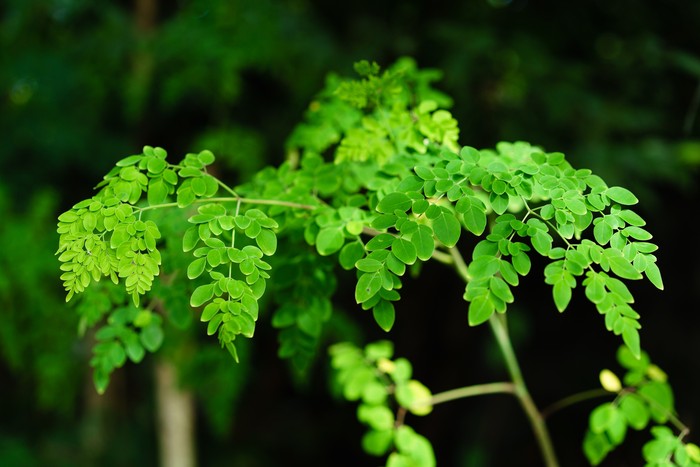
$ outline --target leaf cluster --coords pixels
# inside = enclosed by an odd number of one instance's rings
[[[615,400],[598,405],[590,414],[589,423],[583,442],[583,450],[591,465],[599,465],[613,449],[623,443],[629,428],[639,431],[651,426],[650,431],[653,439],[644,444],[642,451],[647,466],[700,466],[700,449],[696,444],[684,442],[688,429],[680,423],[675,412],[673,391],[667,380],[667,375],[657,366],[651,362],[645,351],[637,359],[627,347],[620,347],[617,356],[618,363],[626,370],[623,377],[624,388],[617,376],[609,370],[604,370],[601,374],[601,381],[605,389],[616,394]],[[681,433],[675,434],[667,424],[673,425]]]
[[[393,344],[389,341],[378,341],[367,345],[361,349],[349,343],[341,343],[330,346],[331,364],[335,371],[335,378],[341,389],[344,398],[350,401],[359,401],[356,418],[369,428],[362,440],[363,449],[370,455],[383,456],[388,455],[386,467],[434,467],[436,463],[434,453],[430,442],[403,422],[406,411],[418,416],[427,415],[431,410],[431,393],[422,383],[412,378],[412,367],[409,361],[403,358],[393,359]]]

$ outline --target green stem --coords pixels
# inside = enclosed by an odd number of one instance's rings
[[[547,467],[555,467],[559,466],[550,436],[542,415],[538,410],[526,386],[516,357],[510,340],[504,315],[495,314],[490,317],[489,322],[505,360],[508,371],[515,386],[515,394],[528,417]]]
[[[470,279],[468,272],[467,266],[462,256],[457,248],[454,247],[449,249],[450,254],[452,258],[455,269],[465,282],[468,283]]]
[[[492,383],[468,386],[439,393],[433,395],[428,405],[434,405],[458,399],[489,394],[500,393],[515,393],[515,385],[511,382],[498,382]]]
[[[212,198],[204,198],[193,201],[193,203],[220,202],[234,202],[248,204],[271,205],[307,210],[314,210],[317,206],[278,200],[261,199],[237,197],[216,197]],[[173,202],[134,208],[143,211],[171,207],[179,207],[178,203]]]
[[[542,417],[545,419],[554,413],[562,409],[574,404],[587,400],[600,397],[610,396],[611,392],[601,388],[593,389],[577,393],[564,398],[554,403],[542,410]]]
[[[558,463],[549,432],[547,428],[542,415],[537,408],[526,386],[509,335],[505,315],[493,314],[489,319],[489,323],[504,357],[513,385],[513,394],[518,398],[531,425],[547,467],[558,467]],[[470,279],[467,266],[462,256],[457,248],[450,248],[450,252],[456,272],[468,283]]]

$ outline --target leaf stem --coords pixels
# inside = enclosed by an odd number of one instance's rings
[[[467,266],[462,256],[459,251],[456,247],[453,247],[448,250],[453,261],[454,266],[460,277],[462,277],[465,282],[469,282],[470,278],[468,272]]]
[[[203,198],[194,200],[193,203],[220,202],[234,202],[246,204],[272,205],[307,210],[313,210],[317,208],[317,206],[278,200],[261,199],[238,197],[214,197],[212,198]],[[133,207],[141,211],[172,207],[179,207],[178,202],[171,202],[141,207],[135,206]]]
[[[236,233],[236,229],[232,229],[231,234],[231,248],[233,249],[235,245]],[[228,275],[229,281],[232,277],[233,263],[233,261],[229,262]],[[236,209],[234,214],[234,218],[238,216],[240,211],[241,202],[239,201],[236,205]],[[229,299],[231,295],[230,292],[228,292],[229,297]]]
[[[590,399],[612,395],[612,393],[602,388],[597,388],[573,394],[558,401],[543,409],[541,413],[543,418],[547,418],[556,412],[574,404]]]
[[[497,382],[493,383],[489,383],[469,386],[450,390],[435,394],[432,397],[426,405],[435,405],[454,400],[464,398],[489,394],[500,393],[508,393],[515,394],[515,385],[511,382]]]

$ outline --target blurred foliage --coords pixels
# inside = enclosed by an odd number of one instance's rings
[[[646,213],[663,251],[658,262],[667,279],[667,292],[643,302],[660,313],[645,320],[645,340],[670,373],[696,348],[666,345],[671,334],[675,342],[696,339],[698,320],[689,305],[700,301],[698,252],[682,250],[675,241],[686,216],[696,210],[698,168],[700,161],[700,52],[697,41],[700,1],[533,2],[526,0],[472,0],[464,2],[353,2],[345,7],[317,0],[185,0],[171,1],[5,0],[0,7],[0,212],[2,216],[0,264],[0,366],[3,420],[0,425],[0,465],[45,465],[48,455],[52,465],[91,465],[84,433],[90,429],[88,357],[76,336],[78,315],[66,309],[55,273],[54,215],[86,195],[119,156],[149,143],[167,147],[174,153],[212,149],[219,158],[221,175],[236,183],[261,167],[284,159],[285,140],[332,69],[349,73],[353,62],[365,58],[383,64],[408,54],[420,65],[444,71],[440,86],[460,104],[450,110],[461,123],[460,143],[489,148],[495,141],[524,139],[566,152],[573,165],[589,167],[606,179],[632,189],[653,212]],[[324,385],[323,371],[313,373],[299,396],[288,397],[295,386],[280,381],[280,365],[273,352],[249,356],[256,387],[246,387],[203,349],[184,367],[182,379],[201,383],[195,390],[203,401],[216,388],[231,407],[213,415],[201,431],[220,433],[219,441],[202,436],[202,451],[214,446],[227,462],[203,453],[208,464],[272,465],[280,459],[334,459],[334,435],[355,428],[353,414],[333,412],[333,405],[312,389]],[[97,455],[103,465],[117,465],[136,453],[153,459],[150,388],[148,374],[126,367],[125,384],[135,395],[114,391],[101,426],[115,441]],[[467,425],[462,433],[480,443],[466,447],[441,429],[441,424],[466,424],[438,411],[422,431],[454,451],[454,464],[478,465],[508,463],[488,446],[498,446],[505,435],[490,423]],[[423,324],[417,312],[397,329],[397,344],[407,356],[433,359],[424,378],[455,386],[454,370],[443,358],[453,352],[491,352],[490,344],[478,334],[456,346],[424,352],[422,338],[400,334]],[[521,346],[532,361],[548,361],[552,351],[537,346],[539,320],[523,316]],[[462,335],[464,322],[446,317],[445,336]],[[464,415],[501,411],[485,402],[465,408]],[[261,330],[260,348],[276,349],[274,332]],[[275,445],[277,429],[295,433],[288,446]],[[254,400],[232,418],[237,393]],[[570,355],[570,363],[587,369],[596,358]],[[687,390],[700,387],[697,372],[687,373]],[[695,401],[683,418],[692,424],[700,409]],[[256,428],[263,438],[240,432],[240,423]],[[586,320],[563,325],[581,327],[581,343],[586,341]],[[358,465],[368,460],[347,455],[346,465]],[[185,326],[172,339],[191,340]],[[532,391],[554,398],[543,386]],[[424,305],[417,295],[411,298],[417,309]],[[315,403],[313,408],[299,409],[303,401]],[[601,358],[614,346],[603,344]],[[484,377],[499,369],[483,367]],[[535,366],[525,372],[552,371]],[[572,389],[586,384],[572,379]],[[277,421],[289,415],[296,423]],[[560,427],[563,438],[572,429]],[[576,348],[575,340],[560,344]],[[179,341],[172,349],[188,348]],[[533,287],[533,307],[539,304]]]
[[[51,275],[55,272],[56,264],[52,257],[55,247],[55,236],[45,228],[53,222],[55,205],[51,192],[36,193],[28,212],[14,213],[4,192],[1,197],[0,212],[4,224],[0,237],[5,250],[0,262],[0,306],[3,310],[3,324],[0,328],[0,350],[9,370],[16,374],[23,392],[31,396],[39,410],[53,409],[67,414],[74,408],[76,392],[80,385],[81,364],[80,351],[75,340],[76,317],[63,311],[61,291],[57,289]]]

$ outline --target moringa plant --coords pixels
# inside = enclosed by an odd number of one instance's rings
[[[339,341],[328,348],[335,377],[345,399],[358,402],[357,417],[368,428],[361,445],[368,454],[386,457],[387,467],[434,466],[437,460],[430,442],[405,423],[408,415],[426,416],[434,405],[455,399],[493,393],[510,393],[519,401],[531,425],[546,466],[558,465],[548,428],[525,383],[509,336],[507,317],[521,277],[531,273],[535,254],[545,259],[543,275],[558,311],[565,311],[578,285],[603,319],[602,326],[622,339],[618,360],[626,372],[621,379],[608,369],[601,371],[601,384],[611,399],[593,410],[583,441],[583,452],[593,466],[624,441],[628,429],[649,429],[652,436],[641,453],[648,466],[700,466],[700,447],[687,441],[688,429],[675,415],[673,395],[665,374],[640,347],[640,318],[626,282],[646,278],[655,288],[664,288],[646,223],[631,207],[639,201],[627,188],[609,185],[588,169],[574,169],[560,152],[549,153],[525,142],[499,143],[491,150],[459,145],[459,125],[448,110],[452,100],[431,86],[440,73],[418,69],[412,60],[404,58],[382,72],[377,64],[364,61],[355,64],[359,79],[330,78],[288,140],[288,159],[277,168],[268,167],[240,186],[230,186],[212,173],[215,156],[208,149],[172,162],[163,148],[146,146],[142,153],[121,159],[97,186],[97,194],[58,216],[59,256],[67,301],[89,288],[102,287],[98,299],[87,293],[79,308],[84,327],[98,326],[91,364],[98,393],[106,390],[111,372],[129,360],[138,362],[161,345],[163,319],[177,319],[167,312],[171,290],[186,291],[192,309],[210,334],[237,360],[240,340],[253,337],[262,306],[272,309],[271,325],[279,330],[279,356],[305,369],[321,345],[322,329],[333,313],[332,296],[340,275],[353,274],[356,305],[369,311],[380,328],[390,333],[401,305],[402,278],[409,273],[419,275],[421,262],[437,261],[464,281],[463,297],[469,326],[490,326],[511,378],[435,394],[414,377],[410,361],[395,357],[390,339],[362,346]],[[116,290],[97,285],[105,277],[123,287]],[[560,407],[575,401],[563,398]]]

